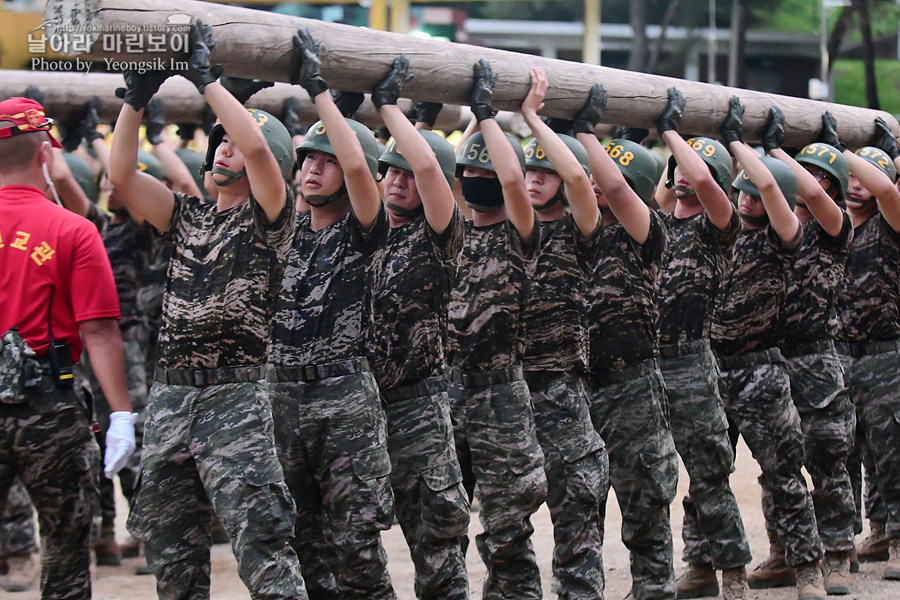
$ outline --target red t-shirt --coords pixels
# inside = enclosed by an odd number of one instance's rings
[[[48,307],[52,290],[52,320],[53,336],[57,341],[65,339],[71,347],[73,363],[79,359],[83,347],[78,324],[83,321],[100,318],[120,318],[120,310],[114,279],[107,254],[96,227],[86,219],[50,202],[36,187],[21,185],[0,186],[0,336],[12,326],[17,326],[20,333],[40,357],[49,348]]]

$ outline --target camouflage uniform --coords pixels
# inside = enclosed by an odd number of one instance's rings
[[[395,501],[395,513],[406,538],[416,570],[415,591],[419,599],[462,600],[468,598],[468,578],[460,539],[466,536],[469,520],[469,502],[462,484],[462,475],[455,449],[446,380],[443,375],[444,356],[447,334],[447,308],[464,236],[463,218],[457,208],[447,229],[437,236],[422,215],[403,225],[391,229],[374,292],[376,343],[373,368],[386,409],[388,449],[392,465],[391,480]]]
[[[797,409],[791,401],[790,384],[783,357],[777,346],[781,342],[788,281],[803,238],[803,228],[799,226],[795,238],[785,243],[769,225],[759,229],[742,231],[735,248],[733,261],[726,272],[720,287],[711,332],[712,349],[718,354],[721,372],[720,387],[728,415],[738,428],[772,489],[774,501],[773,511],[775,530],[785,547],[785,562],[791,566],[820,560],[824,554],[818,533],[812,501],[801,471],[804,458],[803,438]]]
[[[787,359],[786,366],[791,382],[791,396],[800,416],[805,448],[805,465],[813,481],[812,496],[820,538],[826,551],[847,551],[853,547],[855,513],[850,479],[847,470],[847,457],[853,445],[855,430],[854,408],[844,383],[843,370],[832,340],[837,329],[836,300],[841,284],[852,237],[852,223],[845,212],[842,232],[836,237],[829,236],[814,218],[803,223],[804,237],[787,292],[783,352]],[[767,530],[775,531],[772,492],[767,480],[760,476],[763,504]]]
[[[385,416],[367,357],[373,333],[372,271],[378,250],[386,243],[389,227],[383,206],[371,231],[363,232],[352,212],[320,231],[311,230],[311,213],[299,214],[274,316],[267,379],[276,422],[275,437],[286,480],[296,504],[297,518],[293,546],[298,553],[311,598],[395,598],[386,565],[387,557],[379,533],[392,525],[393,501],[389,478],[391,467],[386,444]]]
[[[532,403],[520,364],[524,343],[523,313],[539,250],[540,227],[535,214],[534,230],[525,240],[508,220],[479,228],[468,221],[458,280],[452,291],[449,312],[449,346],[448,357],[451,406],[457,454],[463,471],[463,481],[470,499],[477,491],[481,508],[479,515],[484,531],[475,538],[478,550],[487,568],[482,597],[487,600],[505,598],[542,599],[540,576],[530,536],[534,532],[529,518],[545,500],[547,489],[543,455],[536,433]]]
[[[593,300],[589,315],[590,331],[590,369],[593,380],[590,401],[591,419],[608,447],[610,480],[623,515],[622,540],[631,553],[632,595],[639,600],[664,598],[673,600],[676,595],[669,507],[676,490],[678,470],[677,457],[665,407],[665,387],[657,365],[656,307],[653,286],[667,237],[666,228],[659,214],[651,209],[649,235],[644,244],[637,244],[619,222],[603,229],[600,252],[591,283]],[[605,518],[606,502],[599,507],[601,520]]]
[[[16,479],[10,487],[5,500],[5,507],[0,516],[0,563],[7,556],[20,553],[38,553],[34,520],[34,509],[28,494],[20,480]]]
[[[838,313],[840,322],[839,343],[846,369],[846,379],[855,407],[861,435],[857,442],[866,457],[867,478],[872,476],[882,505],[887,537],[891,539],[900,538],[900,470],[896,456],[896,449],[900,443],[900,396],[896,393],[900,382],[900,262],[900,233],[895,232],[880,213],[876,212],[873,216],[855,228],[842,291],[838,299]],[[878,511],[867,514],[869,519],[878,520]]]
[[[149,397],[141,469],[127,525],[133,536],[143,542],[149,568],[156,574],[159,598],[209,598],[211,508],[219,516],[232,542],[240,576],[254,598],[307,598],[296,557],[289,544],[293,528],[293,506],[276,454],[273,436],[273,416],[262,385],[269,326],[282,265],[287,254],[294,215],[293,198],[290,193],[279,218],[269,225],[261,207],[251,198],[223,212],[197,198],[176,193],[170,229],[164,234],[176,245],[164,301],[158,363]]]
[[[137,299],[138,309],[142,317],[144,334],[147,343],[144,350],[145,362],[145,371],[147,378],[147,391],[151,386],[157,358],[157,345],[162,316],[162,305],[169,265],[174,251],[174,245],[157,234],[151,226],[152,238],[147,267],[137,292]]]
[[[541,223],[541,247],[535,274],[525,309],[526,346],[523,361],[526,381],[532,397],[537,434],[545,459],[544,467],[548,483],[547,502],[554,528],[553,578],[551,591],[566,599],[602,599],[605,584],[602,557],[602,535],[597,507],[604,503],[609,484],[608,459],[603,441],[592,425],[583,375],[588,353],[586,285],[596,259],[602,228],[600,221],[592,237],[584,238],[570,214],[560,219]]]
[[[751,562],[751,554],[736,500],[728,480],[734,469],[734,455],[724,405],[718,390],[719,369],[709,344],[712,309],[718,287],[740,230],[740,217],[735,209],[726,230],[721,231],[711,221],[705,211],[683,219],[667,214],[666,221],[670,235],[657,282],[657,296],[659,304],[658,329],[662,359],[660,366],[667,388],[668,407],[673,437],[690,479],[689,495],[683,499],[685,513],[682,535],[684,543],[683,561],[696,565],[711,565],[717,570],[739,567]]]

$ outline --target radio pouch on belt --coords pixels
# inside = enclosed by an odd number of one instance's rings
[[[7,404],[21,404],[27,402],[26,389],[35,387],[39,385],[43,371],[37,360],[34,352],[19,333],[17,327],[11,327],[0,340],[0,403]]]
[[[48,321],[48,330],[50,345],[47,355],[49,360],[55,385],[59,388],[73,388],[74,384],[74,375],[70,348],[65,340],[59,341],[55,339],[52,332],[51,315],[52,303],[54,288],[51,288],[47,317]]]

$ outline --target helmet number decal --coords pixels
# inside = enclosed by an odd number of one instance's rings
[[[394,153],[398,155],[403,156],[400,150],[397,146],[396,140],[391,139],[386,149],[386,153]]]
[[[803,150],[803,154],[818,156],[829,155],[828,162],[829,164],[833,164],[837,157],[835,153],[831,149],[826,146],[814,143],[806,146]]]
[[[480,163],[488,164],[490,163],[490,159],[487,147],[477,143],[471,145],[467,153],[466,158],[469,160],[476,161]]]
[[[607,144],[606,149],[610,157],[617,161],[620,164],[627,167],[635,157],[634,153],[630,151],[625,151],[622,145],[614,145],[610,144]]]
[[[706,157],[710,158],[714,156],[716,152],[716,148],[711,144],[704,142],[704,140],[696,138],[692,138],[688,140],[688,142],[692,149]]]
[[[862,157],[868,157],[875,161],[882,169],[887,169],[890,160],[886,154],[874,147],[865,147],[857,151],[857,154]]]
[[[325,134],[326,128],[324,124],[325,123],[320,123],[320,125],[316,128],[315,132],[317,135],[321,135]]]
[[[546,154],[543,148],[538,144],[529,144],[524,151],[526,158],[535,158],[538,160],[543,160],[546,158]]]

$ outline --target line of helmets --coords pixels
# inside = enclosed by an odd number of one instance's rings
[[[673,156],[666,162],[656,153],[636,142],[625,139],[612,139],[605,147],[636,194],[649,205],[658,181],[665,170],[667,187],[673,188],[676,163]],[[285,179],[290,181],[296,160],[298,165],[309,151],[317,151],[335,155],[322,121],[314,123],[296,150],[287,128],[274,115],[259,109],[248,109],[260,127]],[[451,187],[467,165],[495,173],[481,133],[477,132],[467,138],[457,150],[440,134],[427,130],[418,130],[428,143]],[[705,137],[696,137],[686,140],[708,166],[715,180],[728,193],[730,187],[759,197],[759,190],[742,170],[735,178],[731,155],[719,141]],[[847,195],[849,168],[846,160],[839,150],[820,141],[803,147],[795,157],[798,162],[822,169],[838,186],[836,201],[843,206]],[[370,129],[360,122],[347,118],[347,122],[358,138],[373,177],[379,179],[391,165],[411,172],[411,167],[392,140],[386,145],[379,143]],[[205,171],[220,172],[212,166],[214,153],[225,134],[224,128],[218,123],[210,132],[205,157],[191,148],[179,148],[174,151],[185,164],[202,191]],[[524,171],[528,168],[555,170],[535,138],[531,139],[524,148],[516,137],[506,133]],[[779,160],[763,155],[761,159],[772,174],[792,208],[796,204],[798,185],[797,177],[788,166]],[[75,179],[89,198],[97,199],[98,184],[90,165],[76,154],[64,153],[66,160]],[[855,153],[875,165],[896,182],[898,175],[893,163],[881,149],[868,145]],[[167,179],[162,166],[154,154],[139,150],[136,168],[161,180]],[[589,176],[590,172],[588,152],[573,136],[558,134]],[[330,196],[305,198],[311,205],[322,206],[340,198],[345,191],[343,187]],[[565,201],[561,190],[537,210],[552,206],[558,200]],[[469,204],[475,211],[496,208]],[[232,181],[245,174],[226,172]]]

